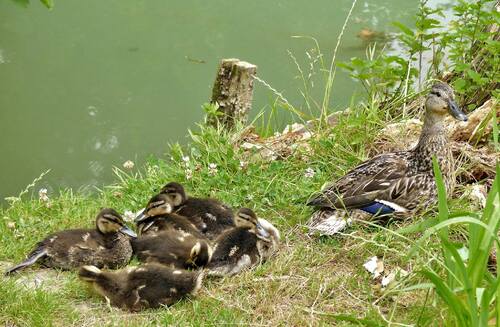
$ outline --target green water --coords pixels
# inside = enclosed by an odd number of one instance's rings
[[[0,154],[0,198],[16,195],[44,170],[52,170],[35,188],[48,187],[50,192],[63,187],[79,188],[104,184],[112,180],[112,167],[130,159],[139,164],[150,155],[165,155],[169,142],[186,142],[187,130],[204,117],[200,105],[209,99],[217,65],[221,58],[237,57],[258,65],[258,75],[284,94],[290,102],[299,107],[303,105],[298,88],[297,70],[287,51],[291,51],[307,69],[306,52],[314,46],[309,40],[290,38],[294,35],[314,36],[329,60],[335,46],[337,37],[352,2],[348,0],[211,1],[59,0],[51,12],[34,0],[26,9],[8,0],[0,0]],[[419,1],[381,0],[358,1],[338,54],[339,61],[364,54],[365,45],[356,35],[364,26],[381,31],[390,30],[390,21],[397,20],[410,23]],[[348,104],[355,89],[354,82],[340,71],[336,77],[331,103],[331,108],[341,108]],[[275,97],[258,82],[255,87],[253,114],[268,107]],[[288,116],[280,113],[277,124],[284,123]],[[320,86],[316,85],[316,93],[320,94]]]

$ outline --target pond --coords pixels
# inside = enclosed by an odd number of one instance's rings
[[[293,0],[224,1],[98,0],[56,0],[54,9],[50,11],[34,0],[25,8],[12,1],[4,1],[0,3],[0,117],[2,140],[0,144],[0,198],[15,196],[43,171],[52,170],[36,188],[47,187],[51,191],[66,187],[78,188],[100,186],[112,180],[112,168],[130,159],[140,165],[150,155],[165,155],[171,142],[186,142],[187,130],[203,119],[201,105],[209,100],[219,59],[235,57],[258,65],[257,74],[285,96],[290,102],[299,107],[303,105],[299,91],[298,71],[288,51],[307,69],[307,50],[310,54],[314,45],[311,40],[291,37],[298,35],[315,37],[329,61],[338,36],[352,2],[348,0],[319,0],[314,2]],[[364,56],[366,43],[356,35],[365,27],[382,32],[394,30],[390,23],[395,20],[410,24],[417,9],[418,1],[382,0],[365,0],[357,3],[338,53],[338,60],[347,60],[354,56]],[[338,71],[334,85],[330,106],[340,110],[349,103],[356,86],[345,73]],[[256,82],[252,114],[268,110],[276,97],[262,85]],[[287,113],[279,113],[277,127],[291,120]],[[318,95],[322,86],[317,84]]]

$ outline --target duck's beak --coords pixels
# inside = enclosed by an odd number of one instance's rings
[[[456,119],[462,121],[467,121],[468,119],[464,112],[459,108],[455,101],[450,99],[449,101],[448,99],[449,110],[452,116]]]
[[[147,218],[148,218],[147,214],[144,212],[146,212],[145,208],[141,210],[138,214],[134,220],[134,221],[136,224],[146,219]]]
[[[119,231],[124,234],[134,238],[138,237],[137,236],[137,234],[129,228],[127,226],[123,226]]]

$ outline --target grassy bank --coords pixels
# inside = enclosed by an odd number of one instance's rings
[[[217,280],[207,280],[200,294],[195,298],[184,300],[167,309],[147,311],[139,314],[129,314],[114,308],[108,308],[102,299],[92,295],[73,272],[54,272],[43,270],[39,276],[36,269],[11,278],[0,277],[0,323],[20,325],[146,325],[152,323],[186,325],[233,323],[268,325],[284,324],[295,325],[332,323],[352,325],[331,316],[341,314],[381,324],[391,321],[430,323],[443,312],[438,304],[429,302],[427,291],[415,291],[391,294],[380,292],[380,280],[373,280],[363,267],[363,263],[371,256],[383,257],[386,273],[398,267],[410,272],[404,284],[420,280],[415,268],[424,266],[440,249],[433,237],[425,243],[426,252],[408,259],[408,250],[420,233],[400,237],[391,231],[434,216],[432,208],[425,216],[414,217],[412,222],[397,223],[384,227],[358,225],[339,238],[313,238],[306,235],[304,225],[312,211],[304,205],[309,195],[320,188],[324,181],[341,176],[345,171],[365,159],[378,133],[387,123],[376,107],[359,106],[342,117],[334,128],[327,128],[307,141],[307,147],[300,147],[286,160],[264,161],[237,146],[238,134],[225,134],[212,128],[203,127],[191,134],[193,140],[186,146],[173,145],[164,159],[151,159],[145,167],[125,171],[116,168],[117,182],[92,195],[79,194],[67,189],[59,195],[49,194],[49,202],[38,199],[36,184],[24,198],[1,211],[0,238],[2,266],[20,261],[36,242],[50,232],[68,228],[93,225],[94,217],[100,207],[111,206],[122,212],[141,208],[153,192],[168,181],[175,180],[185,184],[191,194],[199,196],[215,196],[235,207],[247,206],[255,209],[258,215],[272,221],[282,232],[283,242],[276,256],[262,266],[238,276]],[[452,210],[469,209],[473,205],[465,201],[451,202]],[[35,277],[44,281],[36,288],[30,287]],[[305,172],[309,168],[315,171],[314,176]],[[209,164],[217,164],[216,172]],[[28,194],[35,194],[31,201]]]
[[[235,207],[248,206],[277,226],[282,233],[282,243],[274,258],[253,270],[230,278],[206,280],[199,296],[184,300],[170,307],[133,314],[109,307],[82,284],[73,272],[62,272],[36,268],[10,278],[0,277],[0,324],[22,326],[73,325],[84,326],[107,325],[128,326],[165,325],[219,325],[223,324],[300,326],[336,324],[342,326],[357,324],[372,326],[396,324],[433,325],[446,321],[453,325],[450,312],[421,272],[428,269],[443,276],[447,274],[441,239],[435,235],[421,239],[424,230],[436,222],[435,217],[444,216],[442,200],[440,215],[436,206],[408,221],[396,221],[384,226],[377,226],[368,222],[357,224],[338,237],[320,238],[308,236],[304,225],[312,211],[305,204],[306,200],[326,182],[338,178],[357,164],[389,146],[386,127],[419,116],[421,112],[414,107],[407,106],[416,95],[411,89],[419,72],[415,69],[417,58],[440,35],[431,29],[437,27],[423,1],[417,31],[403,28],[403,39],[408,45],[408,58],[375,55],[375,47],[367,60],[356,59],[344,65],[368,90],[364,103],[354,104],[331,125],[327,124],[328,109],[335,70],[335,53],[330,66],[319,55],[320,71],[325,73],[325,96],[319,101],[310,98],[307,88],[311,81],[302,74],[304,102],[322,117],[318,128],[314,126],[312,136],[295,147],[289,144],[290,154],[270,159],[259,156],[257,148],[242,146],[249,136],[248,128],[240,127],[232,134],[202,126],[190,133],[191,139],[186,146],[172,145],[163,158],[152,158],[145,166],[131,169],[116,168],[116,182],[93,194],[86,194],[69,190],[39,198],[36,182],[18,199],[10,199],[10,205],[0,210],[0,269],[23,259],[32,246],[50,232],[73,227],[93,226],[95,216],[100,207],[113,207],[122,212],[141,209],[152,194],[168,181],[174,180],[184,184],[188,192],[195,196],[214,196]],[[494,84],[499,59],[494,55],[484,76],[477,76],[478,72],[470,73],[471,67],[459,66],[454,81],[462,102],[475,97],[475,91]],[[464,32],[463,38],[442,34],[446,41],[461,40],[451,44],[451,59],[471,63],[474,54],[467,52],[467,58],[457,58],[465,47],[475,43],[483,31],[478,22],[486,24],[479,19],[466,19],[477,24],[464,31],[454,28],[453,33]],[[471,195],[470,185],[460,184],[448,203],[450,212],[481,211],[481,207]],[[404,270],[389,287],[382,288],[380,278],[374,279],[362,265],[374,255],[384,262],[384,275]],[[459,224],[450,228],[450,239],[460,246],[469,236],[468,224]],[[498,156],[498,130],[494,129],[493,138],[481,142]],[[277,102],[291,112],[299,112],[279,93]],[[440,75],[443,68],[438,59],[430,74]],[[469,171],[468,162],[458,167],[459,174]],[[470,5],[469,11],[483,15],[483,9]],[[494,54],[495,43],[489,41],[487,50]],[[271,135],[268,125],[264,130]]]

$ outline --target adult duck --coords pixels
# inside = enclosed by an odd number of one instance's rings
[[[345,218],[354,209],[359,209],[369,214],[377,216],[386,215],[401,215],[405,216],[421,208],[434,204],[437,199],[437,190],[433,172],[432,157],[437,158],[448,194],[452,191],[455,182],[453,157],[448,142],[444,119],[448,114],[458,120],[466,122],[467,118],[454,101],[454,92],[450,86],[442,82],[437,82],[432,87],[425,101],[425,116],[424,123],[417,146],[410,150],[381,154],[361,164],[311,198],[307,204],[318,208],[311,218],[309,225],[312,233],[317,232],[324,235],[334,234],[345,227],[346,223]]]

